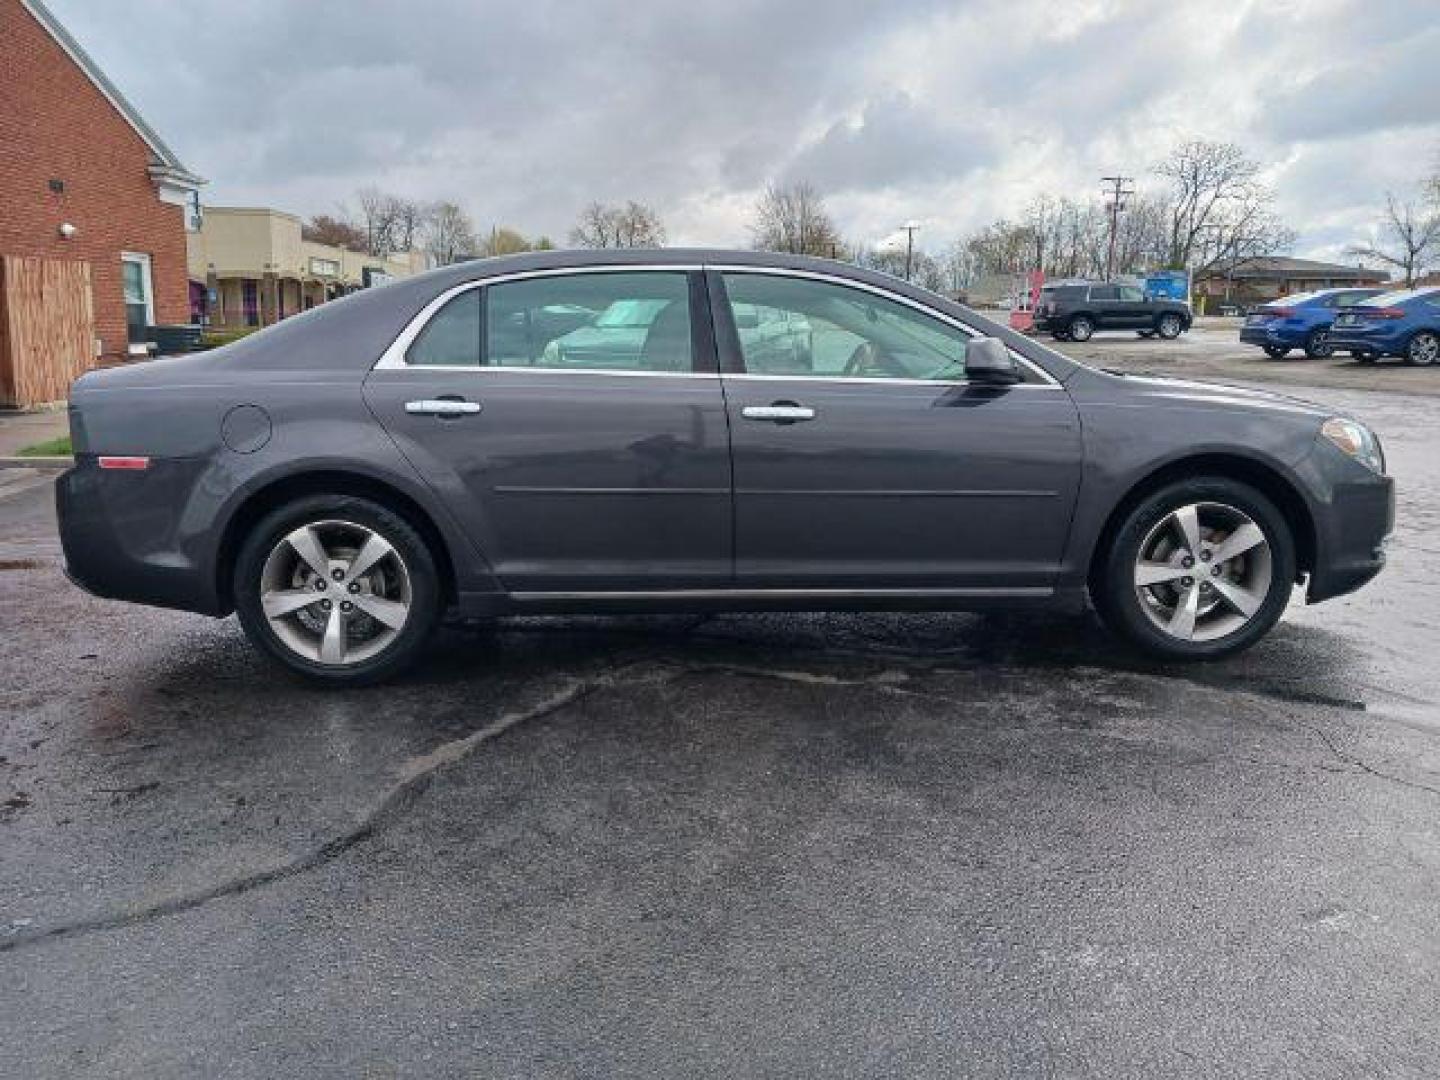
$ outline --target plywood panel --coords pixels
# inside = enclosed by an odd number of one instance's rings
[[[89,262],[28,257],[0,256],[0,400],[17,408],[66,399],[70,383],[93,364],[95,326],[90,267]]]

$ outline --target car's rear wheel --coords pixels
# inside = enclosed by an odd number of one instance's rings
[[[1427,366],[1440,362],[1440,335],[1427,331],[1423,331],[1414,335],[1407,344],[1404,356],[1407,363],[1420,366]]]
[[[291,670],[331,686],[373,684],[398,673],[418,658],[441,612],[441,591],[435,559],[425,541],[408,521],[376,502],[348,496],[317,495],[299,499],[272,512],[249,531],[236,561],[233,584],[237,613],[251,642]]]
[[[1179,481],[1147,496],[1125,516],[1104,559],[1094,590],[1095,605],[1109,626],[1145,651],[1168,659],[1213,659],[1236,652],[1254,644],[1277,623],[1288,601],[1295,574],[1295,543],[1287,521],[1270,500],[1250,486],[1224,477],[1201,477]]]
[[[1311,332],[1306,341],[1304,348],[1307,357],[1314,359],[1321,359],[1331,357],[1335,350],[1328,340],[1329,336],[1326,330],[1318,328]]]
[[[1093,335],[1095,328],[1094,322],[1087,316],[1076,316],[1070,320],[1066,332],[1070,339],[1077,342],[1084,342],[1089,340]]]
[[[1263,346],[1264,354],[1273,359],[1280,359],[1286,356],[1290,351],[1288,347],[1269,345]]]
[[[1172,340],[1180,335],[1183,329],[1183,322],[1178,314],[1166,313],[1160,316],[1156,322],[1155,330],[1159,337],[1165,340]]]

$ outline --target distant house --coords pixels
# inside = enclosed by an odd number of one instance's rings
[[[1194,294],[1211,298],[1211,302],[1227,300],[1240,303],[1262,302],[1295,293],[1333,287],[1358,287],[1384,285],[1388,278],[1387,274],[1362,267],[1281,256],[1260,256],[1218,266],[1196,277]]]
[[[185,231],[201,180],[167,146],[40,0],[0,0],[0,271],[0,399],[22,404],[41,389],[66,386],[73,375],[98,362],[117,362],[144,350],[151,326],[188,320]]]
[[[195,319],[217,328],[259,327],[270,324],[356,290],[424,269],[424,255],[414,251],[381,258],[303,239],[300,217],[273,209],[206,206],[199,229],[188,234],[187,249]]]

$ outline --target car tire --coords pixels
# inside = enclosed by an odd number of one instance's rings
[[[1262,347],[1265,354],[1272,359],[1280,359],[1285,357],[1290,351],[1289,347],[1267,345]]]
[[[1328,333],[1325,329],[1317,328],[1310,333],[1305,342],[1304,349],[1306,356],[1311,359],[1325,359],[1334,355],[1334,347],[1328,344]]]
[[[1054,341],[1065,341],[1069,340],[1069,336],[1063,331],[1054,331],[1051,336]]]
[[[1440,361],[1440,335],[1429,331],[1421,331],[1411,337],[1405,348],[1404,359],[1407,364],[1418,366],[1430,366]]]
[[[1146,653],[1163,659],[1208,660],[1230,655],[1250,647],[1273,628],[1288,603],[1296,571],[1295,545],[1290,525],[1273,503],[1253,487],[1225,477],[1200,476],[1176,482],[1148,494],[1127,510],[1098,561],[1098,571],[1092,583],[1092,599],[1103,620],[1116,633]],[[1230,536],[1241,549],[1235,557],[1218,561]],[[1183,523],[1193,511],[1192,526]]]
[[[1086,342],[1092,337],[1095,330],[1095,323],[1090,317],[1081,315],[1073,317],[1068,324],[1066,335],[1068,339],[1077,342]]]
[[[419,658],[442,612],[442,587],[436,559],[427,542],[410,522],[381,503],[358,497],[322,494],[300,498],[271,512],[247,532],[236,560],[232,584],[237,614],[251,643],[290,671],[331,688],[368,685],[394,677]],[[356,560],[373,559],[349,580]],[[317,601],[297,604],[313,592]],[[322,584],[320,568],[331,576]]]
[[[1378,355],[1370,351],[1360,350],[1351,350],[1350,354],[1359,364],[1375,364],[1378,359]]]
[[[1163,340],[1174,340],[1184,331],[1184,323],[1179,315],[1172,313],[1164,313],[1156,320],[1155,329],[1156,334]]]

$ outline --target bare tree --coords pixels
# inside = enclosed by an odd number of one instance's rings
[[[1199,140],[1178,145],[1153,171],[1170,183],[1168,264],[1176,269],[1191,266],[1206,232],[1214,233],[1212,247],[1222,252],[1234,249],[1238,238],[1261,233],[1261,217],[1269,214],[1268,205],[1274,195],[1259,178],[1260,166],[1234,144]],[[1271,215],[1266,228],[1274,221]]]
[[[384,191],[373,185],[360,190],[356,195],[359,210],[360,224],[365,233],[367,253],[383,258],[397,251],[408,251],[414,247],[424,220],[425,210],[419,203]]]
[[[665,243],[666,231],[658,213],[645,204],[630,199],[624,206],[609,206],[596,201],[585,206],[570,233],[570,242],[578,247],[602,249],[617,248],[660,247]]]
[[[394,223],[394,231],[395,249],[399,251],[410,251],[415,249],[427,219],[429,209],[415,200],[392,195],[391,210]]]
[[[467,255],[473,255],[480,248],[473,222],[463,209],[453,202],[441,201],[431,207],[425,221],[423,232],[424,249],[436,265],[448,265]]]
[[[343,248],[357,252],[365,252],[367,248],[366,231],[345,218],[322,214],[312,217],[302,225],[302,238],[309,241]]]
[[[1413,287],[1414,283],[1423,273],[1428,259],[1440,253],[1440,200],[1432,199],[1428,204],[1397,199],[1393,193],[1387,193],[1387,209],[1376,239],[1370,243],[1355,245],[1347,249],[1349,253],[1361,258],[1376,260],[1400,271],[1406,288]]]
[[[822,197],[814,187],[804,181],[786,185],[769,184],[757,203],[751,226],[753,245],[756,249],[834,258],[840,255],[844,246],[838,230],[825,208]]]

